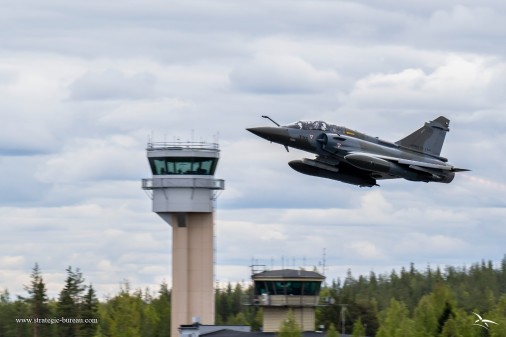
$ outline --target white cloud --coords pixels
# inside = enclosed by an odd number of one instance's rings
[[[355,241],[346,245],[352,250],[352,253],[358,255],[364,260],[372,261],[377,260],[381,260],[386,258],[385,254],[373,243],[366,241]]]
[[[4,256],[0,257],[0,269],[14,268],[18,267],[25,262],[25,258],[22,256],[17,255],[19,256]]]
[[[140,158],[132,157],[132,152],[137,150],[140,156],[141,152],[138,150],[140,145],[136,140],[126,136],[120,135],[113,135],[108,139],[77,139],[65,146],[65,152],[57,155],[52,155],[41,168],[35,171],[35,176],[43,182],[62,183],[71,183],[69,182],[81,183],[85,181],[102,179],[113,180],[129,179],[137,176],[140,172],[140,163],[144,161]]]
[[[462,37],[477,36],[477,37],[498,35],[505,32],[504,26],[501,24],[502,18],[494,8],[487,7],[484,3],[483,6],[474,6],[456,5],[449,9],[436,10],[431,16],[429,22],[429,29],[435,34],[446,34],[451,33],[452,36]]]
[[[491,100],[490,94],[494,92],[497,81],[501,81],[502,75],[505,71],[506,67],[504,63],[472,56],[466,57],[458,55],[450,55],[445,62],[429,72],[417,68],[413,69],[409,68],[397,73],[387,74],[380,73],[371,75],[358,81],[350,96],[350,100],[361,107],[396,108],[406,106],[410,109],[416,108],[421,109],[462,109],[466,111],[487,108],[498,101]]]
[[[332,70],[323,70],[315,69],[312,65],[297,57],[291,55],[273,54],[257,54],[251,61],[243,63],[236,67],[230,75],[231,80],[233,85],[240,89],[256,93],[271,94],[280,94],[311,93],[323,91],[327,91],[331,88],[335,88],[339,81],[339,75]]]
[[[23,55],[16,57],[7,54],[0,58],[0,71],[9,74],[9,80],[2,83],[0,95],[0,114],[2,121],[0,128],[0,153],[8,155],[29,155],[52,152],[60,147],[59,136],[65,133],[70,123],[71,117],[59,102],[66,96],[64,79],[76,70],[74,62],[64,62],[65,58],[57,56],[52,58],[45,55],[37,54],[33,56]]]
[[[154,98],[155,76],[148,73],[141,73],[130,75],[126,75],[116,70],[110,69],[100,73],[86,73],[71,84],[70,89],[70,98],[74,100],[115,100],[122,99],[124,100]]]
[[[443,256],[448,258],[462,256],[463,253],[470,248],[472,243],[467,243],[457,237],[451,237],[444,235],[436,234],[438,235],[429,235],[415,232],[408,235],[401,241],[391,248],[399,254],[413,254],[419,256],[419,258],[425,258],[429,260]]]

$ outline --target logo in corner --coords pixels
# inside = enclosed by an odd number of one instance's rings
[[[499,325],[499,324],[493,321],[486,319],[483,318],[478,314],[474,312],[472,313],[475,315],[476,315],[478,319],[477,319],[473,325],[479,326],[483,328],[488,330],[489,328],[489,324],[494,324]]]

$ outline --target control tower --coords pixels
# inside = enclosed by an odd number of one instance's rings
[[[219,146],[214,143],[190,142],[184,143],[176,142],[174,143],[148,143],[147,156],[153,176],[151,179],[142,179],[142,189],[152,191],[153,210],[172,227],[172,280],[171,311],[171,337],[177,337],[179,325],[191,324],[197,316],[201,324],[214,324],[215,309],[214,298],[214,204],[216,191],[224,190],[224,180],[213,178],[219,158]]]
[[[319,296],[321,284],[325,277],[317,272],[301,270],[284,269],[278,270],[265,271],[253,274],[252,278],[254,285],[253,304],[263,308],[263,332],[278,332],[281,324],[285,320],[289,310],[292,310],[295,319],[302,329],[302,331],[315,331],[315,310],[319,303]]]

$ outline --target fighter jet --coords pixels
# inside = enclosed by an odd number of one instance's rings
[[[276,126],[255,127],[246,129],[258,136],[270,141],[283,145],[287,151],[289,147],[313,153],[317,156],[313,159],[292,160],[288,163],[291,168],[303,174],[331,179],[363,187],[379,186],[377,180],[401,178],[412,181],[450,183],[454,178],[456,172],[470,171],[466,169],[457,168],[449,164],[447,159],[440,156],[441,151],[446,134],[449,130],[449,119],[441,116],[432,121],[426,123],[421,128],[404,138],[394,143],[370,136],[343,126],[339,126],[322,121],[300,121],[282,126],[267,116],[261,116],[272,121]]]

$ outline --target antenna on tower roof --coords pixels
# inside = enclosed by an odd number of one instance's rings
[[[326,248],[323,248],[323,253],[322,266],[323,270],[322,271],[322,275],[326,276]]]

